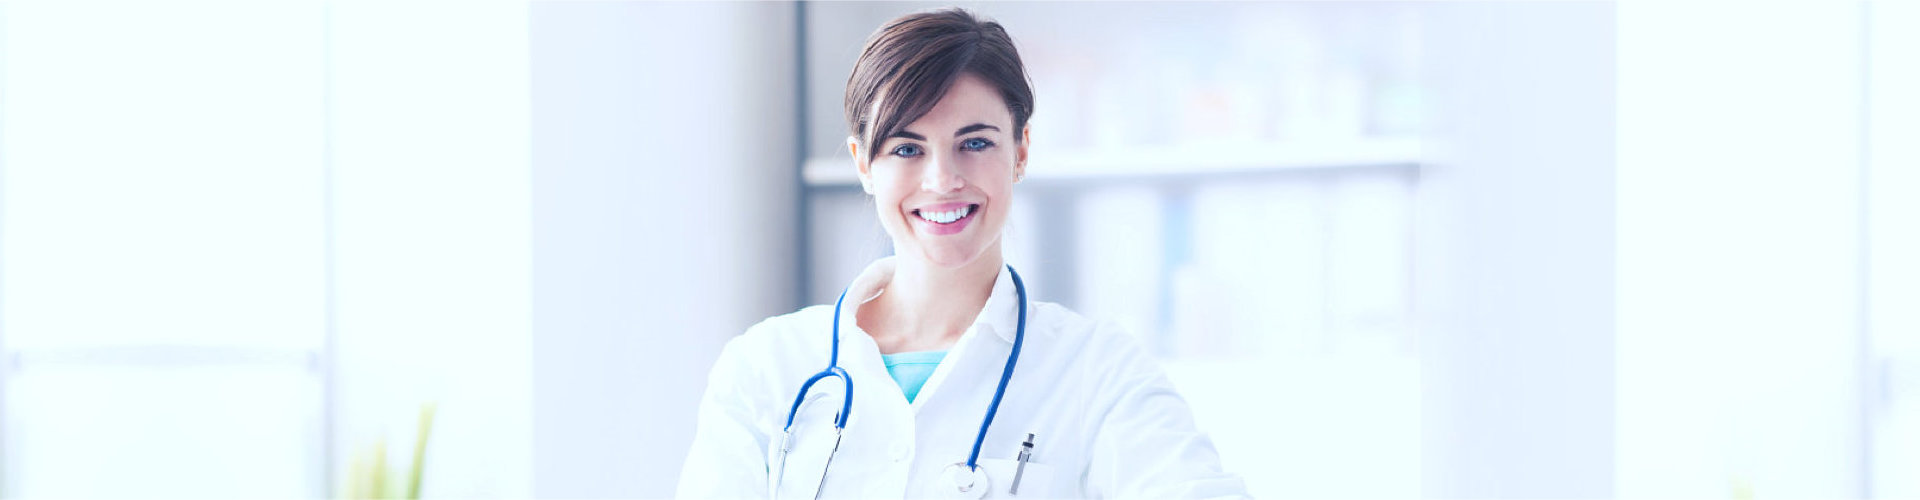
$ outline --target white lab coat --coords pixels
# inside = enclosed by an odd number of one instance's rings
[[[1021,444],[1031,432],[1036,445],[1021,477],[1018,498],[1185,498],[1246,497],[1242,480],[1224,472],[1210,438],[1196,428],[1189,407],[1139,341],[1110,323],[1091,321],[1054,303],[1034,302],[1029,306],[1027,331],[1016,369],[982,446],[979,461],[991,481],[987,498],[1007,498]],[[980,316],[949,351],[911,404],[885,369],[875,341],[856,326],[856,307],[880,293],[891,276],[891,262],[884,259],[869,268],[849,291],[842,317],[839,365],[854,379],[853,409],[822,491],[822,498],[944,498],[951,488],[942,475],[950,465],[967,460],[1016,336],[1018,298],[1008,273],[1002,270]],[[826,304],[767,319],[727,344],[710,374],[676,496],[683,498],[763,498],[769,495],[783,424],[803,382],[828,365],[833,305]],[[828,378],[815,385],[794,424],[794,440],[779,498],[811,499],[835,436],[831,420],[840,407],[840,380]]]

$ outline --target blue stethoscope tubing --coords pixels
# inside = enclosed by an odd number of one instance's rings
[[[782,456],[777,478],[783,478],[786,452],[790,451],[793,421],[805,400],[807,393],[814,384],[826,378],[840,378],[844,389],[842,407],[834,419],[835,443],[826,464],[829,468],[851,411],[853,393],[851,380],[847,372],[837,365],[840,340],[840,322],[842,306],[848,291],[844,290],[835,303],[830,356],[827,368],[813,375],[802,385],[783,427],[783,437],[781,445]],[[970,471],[978,471],[977,462],[984,439],[995,417],[1017,363],[1023,344],[1027,313],[1027,299],[1023,281],[1012,266],[1007,267],[1018,296],[1018,320],[1014,342],[993,397],[977,434],[970,454],[965,464]],[[823,467],[821,483],[823,487],[826,472]],[[816,498],[820,492],[816,488]]]

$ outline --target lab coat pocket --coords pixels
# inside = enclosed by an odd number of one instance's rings
[[[1052,490],[1052,482],[1055,471],[1051,465],[1029,461],[1022,471],[1017,460],[1009,459],[990,459],[980,459],[979,464],[986,472],[991,481],[991,486],[988,498],[1052,498],[1056,496]],[[1018,476],[1017,492],[1015,491],[1016,475]]]

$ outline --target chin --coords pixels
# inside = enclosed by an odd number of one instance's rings
[[[938,267],[949,268],[960,268],[972,263],[983,253],[979,249],[965,250],[954,248],[932,249],[921,247],[921,257],[928,263]]]
[[[951,269],[958,269],[975,263],[984,256],[999,243],[998,238],[985,241],[971,240],[962,242],[946,241],[938,245],[916,245],[916,251],[924,261],[934,266]]]
[[[983,237],[979,234],[970,234],[977,229],[985,229],[985,227],[968,228],[968,234],[937,236],[915,234],[907,238],[899,238],[899,234],[911,234],[912,228],[906,227],[903,220],[901,233],[895,233],[894,244],[895,254],[904,257],[911,256],[933,267],[949,269],[958,269],[973,264],[986,255],[1001,242],[996,231],[990,231],[995,237]],[[998,224],[986,224],[985,226],[998,226]]]

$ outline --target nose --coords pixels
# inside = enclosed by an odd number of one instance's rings
[[[965,181],[955,160],[951,154],[943,153],[930,153],[928,166],[923,172],[922,189],[929,192],[940,193],[957,191],[965,187]]]

